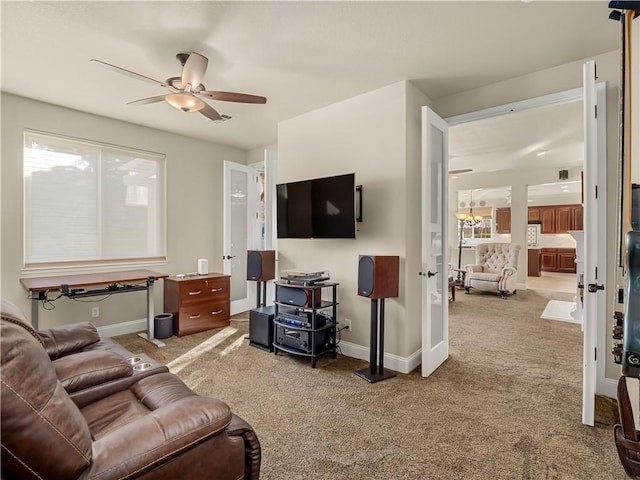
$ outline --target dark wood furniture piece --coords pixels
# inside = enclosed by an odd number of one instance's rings
[[[496,208],[496,218],[495,223],[496,233],[502,234],[506,234],[511,233],[511,208]]]
[[[614,426],[614,438],[619,457],[625,472],[630,479],[640,479],[640,431],[636,430],[632,406],[629,396],[625,376],[621,376],[618,381],[617,390],[617,395],[620,423]]]
[[[20,282],[29,291],[32,300],[31,321],[33,326],[36,330],[39,328],[38,311],[39,302],[48,299],[48,294],[53,291],[58,292],[63,296],[74,299],[78,298],[100,296],[146,290],[147,294],[147,332],[139,335],[160,347],[165,344],[154,338],[154,316],[153,287],[156,280],[168,277],[169,275],[143,269],[126,271],[68,275],[60,276],[20,278]],[[106,287],[86,289],[86,287],[97,287],[104,286]]]
[[[334,360],[337,356],[336,343],[337,309],[337,289],[338,283],[326,282],[311,285],[280,281],[275,283],[276,293],[274,316],[274,335],[273,344],[275,356],[281,351],[291,354],[305,356],[311,358],[311,366],[315,369],[317,357],[330,352]],[[284,287],[298,289],[304,294],[299,297],[307,300],[298,303],[298,298],[287,300],[284,295],[279,295],[279,289]],[[331,290],[331,299],[322,300],[322,291],[325,287]]]
[[[571,205],[556,205],[528,207],[528,223],[541,223],[540,233],[545,234],[549,234],[566,233],[571,230],[583,230],[583,206],[578,204]]]
[[[573,248],[541,248],[541,270],[546,271],[568,273],[576,273],[576,250]]]
[[[175,276],[166,278],[164,284],[164,311],[174,315],[174,333],[177,337],[215,328],[224,327],[230,325],[230,275],[212,273],[207,275],[188,276],[179,278]]]
[[[528,276],[537,277],[541,277],[541,249],[536,249],[528,248]]]

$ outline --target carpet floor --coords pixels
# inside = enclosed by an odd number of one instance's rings
[[[599,423],[593,428],[581,425],[581,394],[582,334],[579,325],[539,318],[550,299],[571,301],[573,295],[527,290],[502,301],[497,295],[478,293],[466,295],[459,289],[455,302],[450,303],[450,357],[430,378],[422,378],[419,369],[372,385],[352,373],[368,363],[341,355],[320,357],[314,370],[306,358],[265,352],[249,345],[247,315],[235,316],[229,327],[166,340],[167,347],[159,349],[132,333],[116,338],[133,352],[144,352],[166,364],[197,393],[220,398],[254,427],[262,444],[262,480],[356,480],[462,479],[585,480],[625,479],[613,442],[612,424]]]

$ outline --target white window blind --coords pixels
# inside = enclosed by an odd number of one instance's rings
[[[136,263],[148,261],[161,261],[166,259],[165,193],[165,155],[135,150],[122,147],[31,131],[24,131],[24,257],[25,268],[52,267],[57,266],[114,263]]]

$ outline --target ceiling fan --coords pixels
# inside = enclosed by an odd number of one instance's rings
[[[234,92],[214,91],[208,91],[205,86],[201,83],[207,68],[208,60],[205,56],[195,52],[179,53],[175,56],[183,67],[181,76],[170,77],[166,81],[162,82],[138,73],[95,59],[90,60],[96,62],[122,74],[158,85],[168,89],[170,93],[128,102],[129,105],[143,105],[165,101],[175,108],[185,112],[192,112],[197,111],[209,119],[219,122],[232,118],[219,113],[201,98],[205,98],[220,101],[261,104],[265,104],[267,100],[265,97]]]
[[[473,171],[471,168],[467,168],[465,169],[453,170],[449,170],[448,173],[450,175],[454,175],[472,172]]]

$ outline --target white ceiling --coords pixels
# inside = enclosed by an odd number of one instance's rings
[[[1,86],[3,91],[121,120],[246,149],[276,143],[278,122],[401,80],[412,80],[431,100],[521,75],[618,49],[618,25],[607,18],[609,11],[606,1],[513,1],[495,2],[373,2],[363,1],[341,2],[165,2],[1,1]],[[162,88],[113,72],[89,61],[93,57],[162,81],[181,72],[174,54],[192,50],[209,57],[209,67],[203,82],[208,89],[234,91],[268,97],[266,106],[211,102],[215,109],[234,118],[218,125],[197,114],[180,112],[163,103],[133,107],[125,102],[165,93]]]

